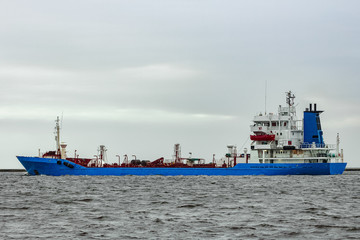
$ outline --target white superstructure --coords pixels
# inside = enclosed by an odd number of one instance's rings
[[[325,144],[323,140],[319,114],[323,112],[316,109],[316,104],[314,104],[314,109],[312,109],[312,103],[304,112],[304,118],[297,119],[296,108],[294,104],[295,95],[290,91],[286,93],[286,106],[279,106],[277,114],[272,113],[255,115],[253,119],[253,123],[250,127],[251,132],[250,139],[252,141],[250,147],[250,154],[247,154],[247,149],[241,154],[237,154],[236,145],[228,145],[228,152],[225,157],[218,160],[217,165],[225,164],[230,166],[234,166],[238,163],[326,163],[343,161],[342,149],[339,151],[339,136],[337,136],[337,145]]]
[[[311,142],[304,142],[304,119],[298,120],[296,114],[296,109],[294,105],[294,101],[295,95],[290,91],[286,93],[286,106],[279,106],[278,110],[278,114],[260,114],[253,119],[254,124],[249,127],[253,133],[249,138],[254,141],[251,144],[251,151],[249,163],[312,163],[338,161],[340,158],[339,154],[332,154],[332,152],[336,150],[336,146],[328,144]],[[313,112],[310,104],[310,111],[308,108],[306,112],[312,113],[317,116],[315,124],[322,135],[320,121],[318,116],[321,111],[316,111],[316,104]],[[311,125],[312,123],[307,124]]]

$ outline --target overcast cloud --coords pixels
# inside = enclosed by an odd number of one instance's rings
[[[316,102],[323,111],[322,122],[326,143],[335,143],[336,133],[340,133],[342,147],[350,167],[360,167],[357,149],[357,138],[360,134],[360,77],[360,1],[302,0],[249,1],[232,0],[226,1],[190,1],[152,0],[113,1],[87,0],[70,1],[2,0],[0,4],[0,133],[1,154],[0,168],[21,168],[15,155],[36,155],[39,148],[43,151],[55,149],[53,130],[55,117],[64,114],[62,138],[68,143],[69,156],[76,149],[81,156],[93,156],[101,143],[108,147],[108,159],[116,162],[115,154],[135,154],[141,159],[171,158],[174,143],[181,142],[183,155],[190,153],[211,160],[213,152],[219,157],[226,153],[226,144],[235,144],[240,148],[249,147],[249,126],[254,115],[265,110],[264,92],[267,83],[267,112],[276,112],[279,104],[284,104],[286,91],[291,90],[295,92],[299,118],[309,102]]]

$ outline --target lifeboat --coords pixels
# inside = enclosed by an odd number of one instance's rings
[[[263,135],[250,135],[250,139],[254,141],[271,141],[275,140],[275,135],[265,134]]]

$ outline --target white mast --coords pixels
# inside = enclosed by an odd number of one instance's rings
[[[290,91],[285,94],[287,94],[286,99],[286,101],[289,107],[289,113],[288,111],[289,116],[288,127],[287,125],[288,131],[288,138],[290,141],[291,136],[291,132],[292,126],[291,126],[293,118],[293,115],[291,109],[292,111],[291,107],[294,105],[294,101],[295,95]]]
[[[56,130],[55,134],[56,134],[55,138],[57,146],[56,145],[57,149],[56,147],[57,151],[58,156],[59,155],[61,154],[60,149],[60,126],[59,122],[60,124],[59,116],[57,116],[56,123],[55,132]]]

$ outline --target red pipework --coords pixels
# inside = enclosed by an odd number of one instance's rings
[[[134,168],[216,168],[216,164],[214,163],[209,163],[195,164],[192,166],[180,162],[176,163],[177,162],[171,163],[164,163],[164,158],[160,158],[152,162],[148,162],[144,165],[140,164],[131,164],[122,163],[121,165],[116,163],[111,164],[105,163],[103,164],[102,168],[112,168],[110,167],[123,168],[131,167]],[[92,165],[88,166],[89,162],[93,159],[81,158],[67,158],[67,160],[79,165],[86,167],[100,167],[99,164],[99,159],[97,158],[96,162],[91,164]],[[226,163],[224,167],[227,167]]]

